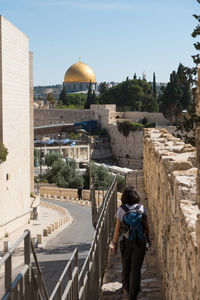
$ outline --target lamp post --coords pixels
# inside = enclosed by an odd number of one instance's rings
[[[61,151],[62,148],[61,147],[61,140],[63,136],[62,137],[62,133],[58,133],[57,135],[59,139],[59,153],[62,158]]]
[[[86,140],[89,145],[89,188],[91,193],[92,177],[92,165],[91,154],[92,156],[91,149],[93,147],[91,147],[94,141],[94,139],[89,137],[88,135],[90,134],[85,130],[83,129],[79,129],[81,130],[77,130],[75,131],[83,134],[83,139]]]

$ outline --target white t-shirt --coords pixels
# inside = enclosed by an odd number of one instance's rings
[[[124,216],[126,212],[124,211],[126,210],[122,210],[124,209],[120,206],[117,211],[117,218],[120,219],[121,223],[122,221]],[[134,209],[137,207],[138,203],[136,204],[131,205],[125,204],[126,206],[129,210]],[[140,213],[146,214],[146,211],[143,205],[141,204],[139,204],[140,206],[138,210],[142,212]]]

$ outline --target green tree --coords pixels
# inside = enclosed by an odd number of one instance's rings
[[[104,81],[105,82],[101,82],[99,85],[99,89],[100,95],[104,94],[108,88],[108,84]]]
[[[87,109],[89,109],[91,104],[92,104],[93,97],[92,94],[92,85],[91,81],[90,81],[88,89],[87,98],[87,100],[84,108]]]
[[[187,68],[185,67],[180,63],[178,67],[177,74],[179,78],[182,91],[183,92],[182,97],[180,101],[183,108],[183,109],[187,109],[191,101],[191,95],[190,82],[187,73]]]
[[[61,158],[53,162],[52,166],[51,167],[47,172],[45,175],[47,180],[48,180],[49,183],[56,183],[57,181],[57,179],[59,175],[59,173],[62,167],[64,167],[65,163]]]
[[[123,191],[125,187],[125,177],[121,175],[117,175],[117,188],[118,192],[123,192]]]
[[[98,103],[95,91],[93,89],[92,95],[91,104],[97,104]]]
[[[197,124],[200,124],[200,117],[196,115],[196,111],[195,102],[191,102],[190,106],[188,108],[188,116],[186,117],[181,121],[179,121],[176,127],[176,136],[179,138],[183,139],[185,143],[189,143],[194,146],[195,146],[195,131]]]
[[[184,120],[178,123],[177,128],[177,136],[181,138],[186,142],[195,145],[195,134],[196,126],[199,126],[200,122],[200,117],[196,115],[195,98],[195,92],[196,88],[192,88],[192,100],[188,108],[188,118],[184,117]],[[197,79],[196,74],[197,76],[197,65],[200,64],[200,54],[198,53],[194,55],[192,55],[193,60],[196,65],[195,67],[191,68],[186,68],[186,73],[188,80],[191,85],[196,85]],[[192,37],[197,39],[200,35],[200,15],[193,14],[194,17],[198,22],[197,26],[194,29],[192,33]],[[200,42],[195,42],[194,46],[197,51],[200,51]],[[196,1],[200,4],[200,0]]]
[[[59,96],[59,103],[64,105],[68,105],[69,104],[67,99],[66,90],[64,86],[63,87],[63,88]]]
[[[93,184],[94,184],[95,188],[104,188],[109,186],[112,182],[114,178],[112,174],[104,167],[102,166],[98,166],[93,163],[91,163],[91,171]],[[90,170],[90,166],[88,165],[87,164],[85,174],[83,175],[84,179],[84,184],[85,188],[89,188]]]
[[[45,164],[49,167],[51,167],[55,161],[59,160],[61,158],[60,154],[56,153],[50,153],[46,155],[45,158]]]
[[[198,38],[200,35],[200,15],[193,14],[193,16],[198,22],[197,26],[194,29],[192,33],[192,37],[194,38]],[[198,53],[192,56],[193,60],[196,65],[200,64],[200,54]],[[194,46],[197,51],[200,51],[200,43],[199,41],[194,43]],[[200,5],[200,0],[198,0],[197,1]]]
[[[49,157],[50,168],[47,172],[45,176],[49,183],[55,183],[57,186],[67,188],[67,187],[72,188],[76,188],[80,186],[82,187],[83,185],[83,177],[77,173],[76,168],[76,162],[73,160],[67,161],[69,162],[65,162],[60,158],[58,158],[52,162]],[[53,158],[53,157],[54,156],[50,157]]]
[[[127,79],[121,83],[114,87],[108,89],[104,94],[100,95],[98,99],[99,103],[104,104],[116,104],[119,110],[123,111],[124,110],[132,110],[145,111],[143,110],[150,111],[157,111],[157,103],[153,95],[152,85],[145,80],[138,79],[137,80],[135,76],[133,80],[129,80],[127,76]]]
[[[153,95],[156,100],[157,98],[157,93],[156,84],[156,80],[155,71],[153,74]]]
[[[84,104],[85,106],[87,100],[87,96],[83,94],[67,94],[67,101],[68,105],[73,105],[79,107],[79,108],[84,107]]]
[[[166,118],[170,120],[172,124],[176,122],[177,120],[178,115],[179,115],[183,108],[181,103],[181,99],[183,95],[183,91],[182,91],[179,78],[176,72],[174,71],[173,71],[170,76],[170,82],[168,83],[163,95],[163,101],[161,106],[161,110]]]

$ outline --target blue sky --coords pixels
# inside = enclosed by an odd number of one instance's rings
[[[49,85],[63,82],[65,71],[81,57],[81,61],[85,62],[94,70],[98,82],[105,81],[123,81],[128,75],[131,79],[135,73],[140,76],[145,73],[148,81],[152,80],[153,72],[156,73],[157,82],[167,82],[172,71],[177,69],[179,62],[187,66],[193,66],[191,55],[196,52],[193,46],[194,40],[191,36],[193,29],[197,24],[192,15],[194,13],[198,14],[200,6],[195,0],[97,0],[0,0],[0,13],[27,35],[30,41],[30,49],[34,54],[34,85]]]

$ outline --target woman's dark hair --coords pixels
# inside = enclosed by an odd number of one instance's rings
[[[123,204],[127,204],[130,205],[135,204],[140,202],[140,198],[135,188],[131,186],[129,186],[125,188],[122,195],[121,200]]]

